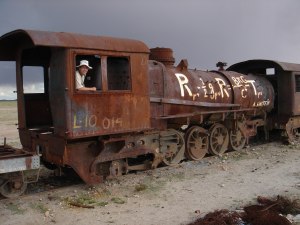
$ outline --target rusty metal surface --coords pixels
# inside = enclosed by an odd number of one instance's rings
[[[16,60],[18,48],[23,47],[46,46],[51,47],[74,48],[95,49],[99,49],[115,51],[126,52],[133,52],[148,53],[149,49],[143,42],[135,40],[109,37],[86,35],[73,33],[57,32],[53,32],[30,30],[15,30],[0,37],[0,60],[7,61],[12,61]]]
[[[241,108],[256,108],[261,109],[267,111],[271,111],[274,106],[274,89],[271,83],[263,76],[245,75],[239,73],[227,71],[220,72],[221,73],[229,79],[234,92],[234,99],[235,103],[240,103]]]
[[[71,138],[102,135],[107,134],[122,133],[145,130],[150,128],[149,119],[149,99],[145,96],[137,96],[130,93],[112,93],[109,95],[87,95],[75,96],[72,101],[71,108],[67,110],[71,112],[71,122],[68,135]],[[97,105],[101,101],[101,106]]]
[[[163,63],[164,65],[169,66],[173,66],[175,62],[175,58],[173,56],[173,50],[169,48],[157,48],[159,47],[150,49],[150,54],[149,59],[152,60],[158,61]]]
[[[26,153],[28,152],[25,152],[21,149],[19,149],[12,147],[8,145],[0,145],[0,159],[4,159],[18,157],[30,156],[30,154]]]
[[[274,91],[270,82],[263,77],[249,75],[247,76],[239,73],[224,71],[210,71],[191,70],[187,68],[187,61],[182,61],[177,67],[165,66],[160,64],[156,64],[152,62],[149,63],[149,73],[150,101],[157,104],[151,104],[153,117],[168,117],[183,114],[209,111],[226,110],[231,111],[233,106],[237,109],[248,109],[255,108],[264,111],[270,111],[274,105]],[[163,110],[160,106],[163,105]]]

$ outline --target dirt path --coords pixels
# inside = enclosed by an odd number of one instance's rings
[[[249,148],[239,152],[232,152],[221,158],[215,157],[205,159],[199,162],[185,162],[176,167],[166,167],[151,171],[141,172],[137,174],[130,174],[94,187],[89,187],[82,185],[58,191],[54,191],[49,194],[42,193],[34,196],[28,196],[13,200],[5,200],[1,202],[0,209],[1,224],[126,224],[130,225],[137,224],[153,225],[160,224],[185,224],[194,220],[210,211],[218,209],[238,209],[247,204],[253,202],[258,195],[267,196],[283,195],[292,198],[300,198],[300,150],[298,145],[292,146],[285,146],[278,143],[269,143],[253,148]],[[74,202],[93,205],[90,209],[72,206],[68,204]]]

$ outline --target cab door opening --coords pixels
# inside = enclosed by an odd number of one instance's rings
[[[22,52],[21,67],[21,90],[17,90],[19,91],[23,97],[24,111],[24,128],[29,129],[43,129],[49,130],[53,125],[51,111],[49,101],[49,67],[50,53],[49,49],[40,47],[35,48],[27,49]]]

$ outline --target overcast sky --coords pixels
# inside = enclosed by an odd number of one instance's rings
[[[15,29],[32,29],[49,31],[68,32],[131,38],[143,41],[151,48],[156,47],[168,47],[173,49],[177,64],[183,58],[188,59],[190,68],[207,69],[214,69],[217,61],[225,61],[230,65],[237,62],[252,59],[270,59],[296,63],[300,63],[300,29],[299,20],[300,0],[294,0],[152,0],[37,0],[0,0],[0,36]],[[15,88],[15,63],[0,62],[0,99],[6,99],[17,98],[12,92]]]

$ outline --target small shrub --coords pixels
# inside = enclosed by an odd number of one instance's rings
[[[139,184],[135,186],[135,191],[138,192],[139,192],[143,191],[147,189],[147,185],[143,184]]]
[[[114,197],[110,200],[113,202],[117,204],[124,204],[125,202],[126,201],[122,199],[117,197]]]

